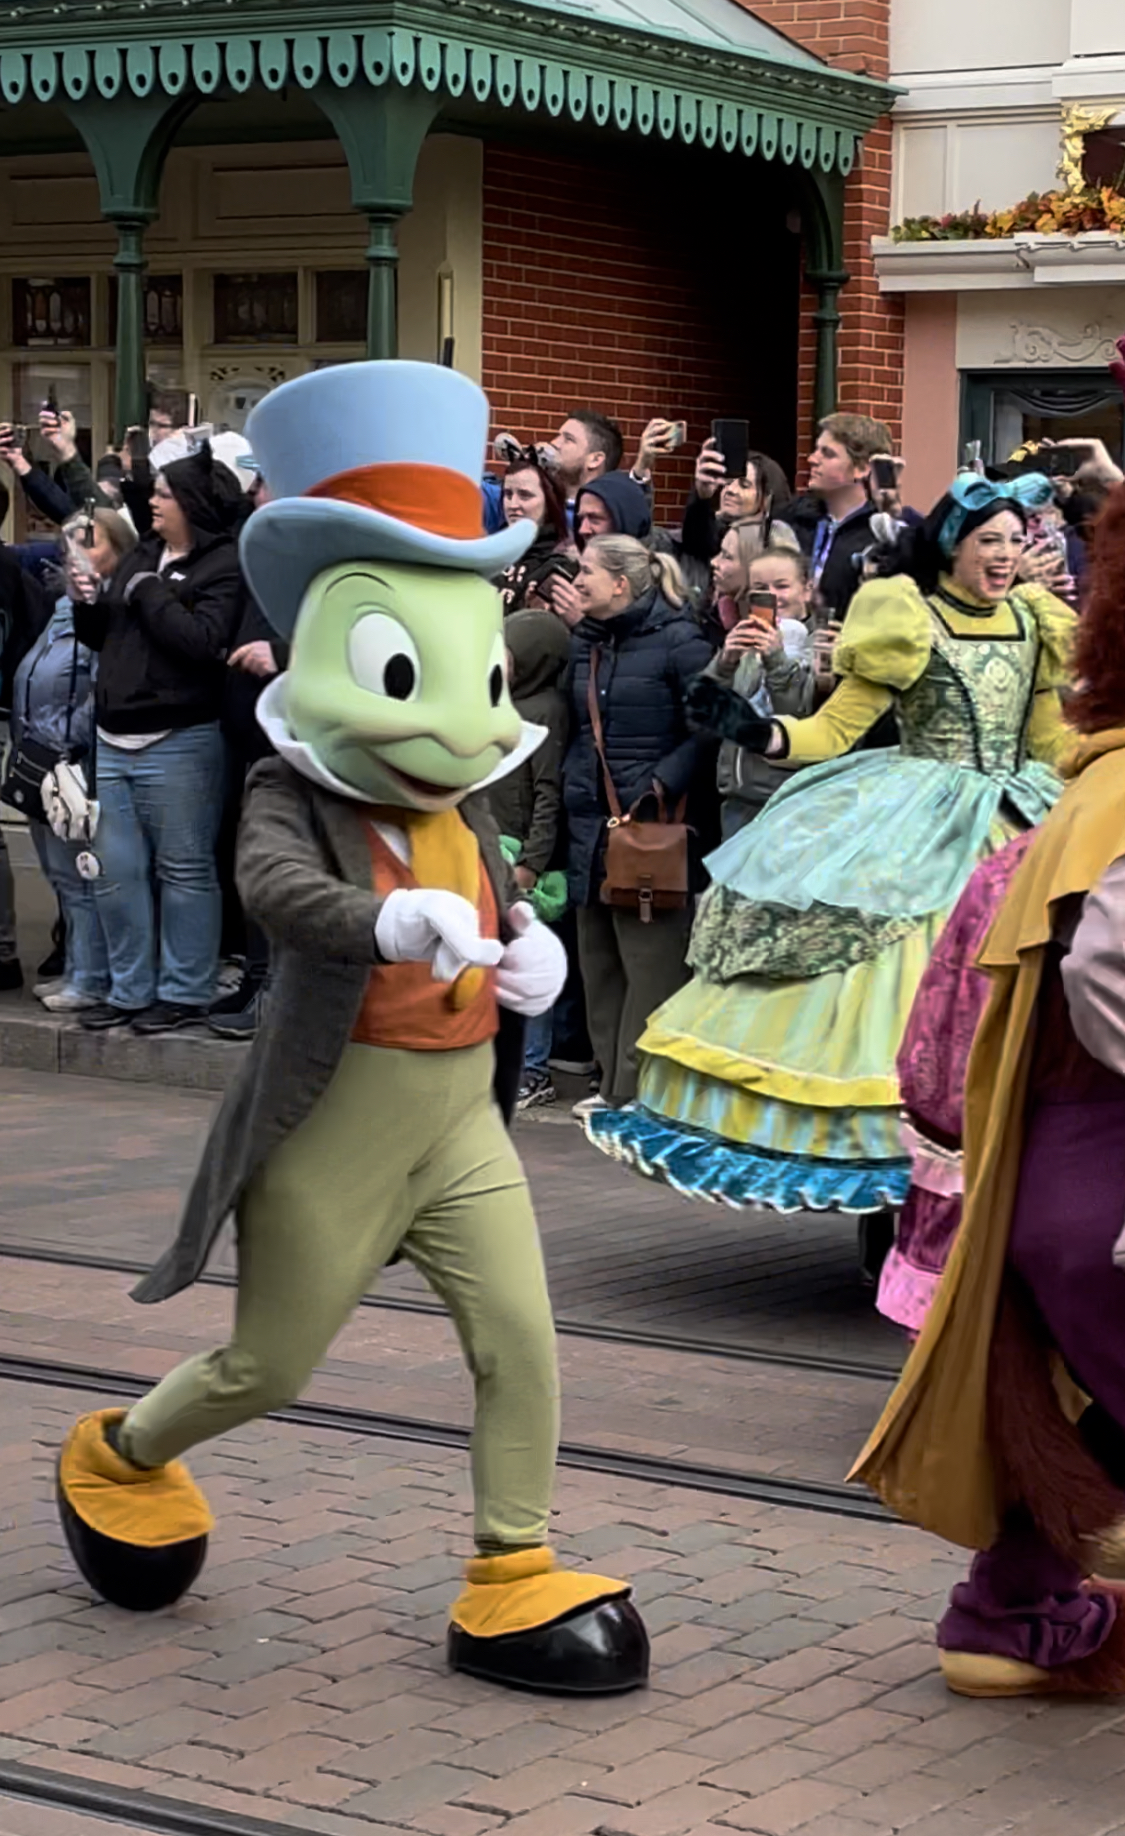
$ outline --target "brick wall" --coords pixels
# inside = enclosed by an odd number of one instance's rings
[[[874,413],[889,423],[897,439],[901,436],[904,323],[902,298],[879,294],[870,247],[871,236],[887,232],[890,219],[891,175],[891,128],[888,116],[866,138],[862,160],[847,182],[845,214],[845,265],[853,278],[839,297],[843,322],[840,335],[839,405],[842,409]],[[752,0],[736,0],[745,8],[832,64],[883,80],[889,72],[889,0]],[[811,289],[803,289],[799,412],[802,431],[808,427],[812,409],[813,347],[811,317],[816,298]]]
[[[793,470],[793,379],[796,357],[799,239],[786,229],[784,203],[767,167],[746,167],[718,186],[714,160],[699,162],[683,149],[644,148],[606,140],[597,152],[577,148],[564,153],[486,142],[484,164],[483,381],[492,405],[494,431],[507,428],[522,437],[549,437],[573,409],[590,405],[616,415],[627,437],[625,464],[632,463],[640,431],[655,414],[687,419],[690,439],[684,453],[658,467],[657,518],[673,521],[691,485],[692,458],[718,415],[750,416],[752,442]],[[755,219],[755,241],[730,234],[732,200]]]

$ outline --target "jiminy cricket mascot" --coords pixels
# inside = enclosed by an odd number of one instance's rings
[[[146,1611],[175,1602],[200,1572],[212,1519],[180,1456],[297,1398],[379,1270],[398,1254],[413,1262],[451,1311],[475,1384],[473,1455],[476,1553],[450,1617],[449,1654],[453,1667],[499,1682],[555,1692],[617,1692],[646,1680],[649,1643],[625,1582],[555,1568],[546,1540],[558,1431],[558,1379],[552,1318],[530,1192],[495,1095],[515,1093],[523,1018],[547,1011],[565,980],[565,954],[509,880],[490,819],[468,798],[519,765],[543,736],[521,722],[508,695],[500,599],[490,580],[521,556],[535,531],[531,522],[483,535],[480,486],[489,404],[473,382],[445,368],[409,362],[375,362],[317,371],[280,387],[256,408],[246,431],[273,498],[244,527],[240,557],[253,592],[279,634],[292,642],[291,666],[263,695],[258,712],[278,754],[252,774],[240,835],[238,877],[245,906],[270,937],[275,976],[262,1028],[213,1125],[175,1243],[135,1292],[141,1302],[161,1301],[198,1279],[225,1218],[236,1219],[239,1272],[233,1339],[224,1348],[188,1359],[131,1409],[104,1409],[77,1422],[59,1458],[59,1503],[71,1550],[90,1585],[115,1604]]]

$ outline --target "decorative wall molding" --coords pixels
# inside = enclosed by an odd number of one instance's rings
[[[1115,340],[1120,328],[1109,329],[1096,320],[1086,323],[1077,337],[1044,322],[1011,321],[1006,346],[995,353],[993,361],[997,367],[1013,366],[1021,368],[1108,364],[1116,355]]]

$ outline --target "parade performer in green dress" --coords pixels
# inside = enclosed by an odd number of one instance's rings
[[[240,554],[252,591],[280,634],[293,642],[290,668],[261,698],[258,714],[278,754],[252,774],[238,850],[243,903],[270,937],[273,984],[261,1030],[214,1123],[174,1246],[136,1292],[141,1301],[163,1300],[198,1279],[225,1218],[235,1216],[240,1267],[231,1344],[185,1361],[131,1409],[105,1409],[76,1423],[59,1459],[60,1507],[70,1546],[87,1580],[109,1600],[140,1611],[171,1603],[194,1581],[204,1558],[211,1514],[179,1457],[191,1448],[297,1398],[380,1268],[400,1254],[415,1263],[451,1310],[474,1380],[475,1557],[452,1613],[448,1652],[455,1667],[499,1682],[580,1694],[634,1687],[646,1678],[649,1643],[625,1582],[556,1569],[545,1542],[558,1436],[558,1366],[542,1256],[526,1181],[493,1093],[513,1103],[522,1059],[522,1019],[548,1010],[566,978],[564,950],[518,895],[486,812],[464,800],[522,762],[544,735],[522,723],[507,693],[500,597],[489,581],[524,550],[532,523],[484,536],[479,485],[489,405],[471,381],[438,366],[396,362],[334,367],[285,384],[256,408],[247,432],[273,499],[245,525]]]
[[[836,1209],[864,1215],[901,1204],[909,1184],[910,1160],[902,1145],[895,1059],[916,989],[940,930],[978,861],[1047,813],[1062,788],[1055,769],[1068,740],[1059,704],[1074,614],[1042,588],[1015,584],[1028,511],[1051,492],[1041,476],[997,485],[974,475],[959,478],[920,531],[906,536],[887,576],[866,582],[854,598],[835,650],[838,688],[812,718],[765,720],[719,682],[702,677],[689,692],[689,717],[721,737],[803,770],[773,795],[762,814],[707,859],[713,884],[700,905],[689,951],[695,979],[652,1015],[638,1046],[643,1058],[637,1103],[591,1115],[587,1134],[601,1149],[695,1197],[785,1210]],[[897,750],[851,750],[888,710],[899,724]]]

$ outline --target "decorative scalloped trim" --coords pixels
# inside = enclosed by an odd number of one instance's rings
[[[660,1180],[687,1196],[738,1208],[749,1207],[786,1213],[833,1210],[860,1215],[903,1205],[910,1183],[910,1159],[877,1162],[836,1162],[775,1155],[726,1143],[716,1137],[673,1125],[637,1104],[618,1110],[599,1110],[584,1119],[585,1133],[594,1146],[647,1177]]]
[[[322,80],[344,88],[363,77],[375,87],[392,80],[405,87],[418,77],[428,90],[459,97],[467,85],[479,103],[495,97],[504,108],[566,112],[576,122],[588,115],[598,125],[691,145],[696,141],[822,171],[851,172],[863,135],[854,129],[789,114],[775,114],[667,84],[654,89],[612,72],[499,52],[465,41],[397,28],[367,31],[223,36],[3,50],[0,54],[0,95],[11,106],[28,96],[49,103],[61,94],[73,102],[95,94],[110,99],[128,91],[142,98],[157,88],[172,96],[181,94],[189,78],[203,95],[213,95],[224,83],[241,95],[257,83],[275,93],[289,81],[306,90]]]

